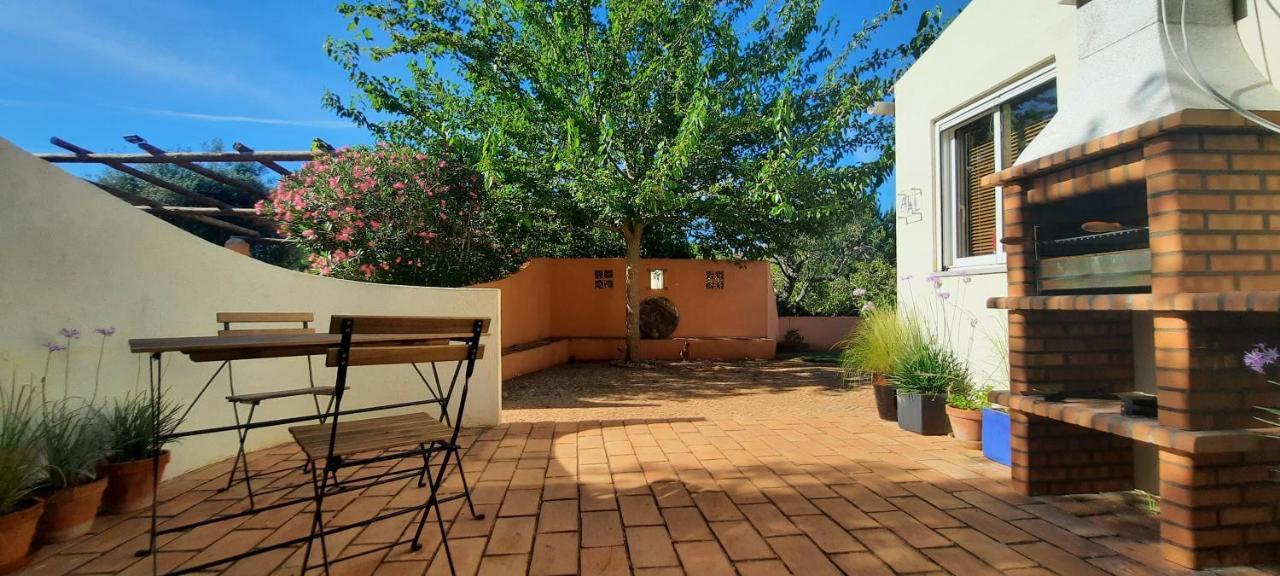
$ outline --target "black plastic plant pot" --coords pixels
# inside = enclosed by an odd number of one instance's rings
[[[947,435],[950,431],[950,423],[945,411],[947,401],[941,396],[928,396],[917,394],[904,394],[898,393],[897,398],[898,425],[902,429],[928,436]]]
[[[898,420],[898,411],[897,392],[895,388],[891,386],[881,384],[877,384],[873,386],[877,411],[878,415],[881,420],[893,422]]]

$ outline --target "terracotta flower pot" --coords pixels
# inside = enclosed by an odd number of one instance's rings
[[[108,478],[108,484],[103,499],[102,510],[103,514],[115,514],[136,511],[149,507],[154,498],[153,487],[153,463],[151,458],[140,460],[101,464],[98,469],[99,475]],[[161,479],[170,458],[170,452],[166,450],[161,452],[159,464],[159,471]]]
[[[43,543],[61,542],[73,539],[88,532],[92,527],[102,501],[104,491],[108,485],[108,478],[101,477],[96,480],[82,485],[68,487],[51,493],[45,500],[45,508],[37,527],[37,541]]]
[[[13,572],[26,565],[38,522],[44,510],[44,504],[40,499],[24,508],[0,517],[0,574],[7,574]]]
[[[897,393],[896,389],[889,385],[883,373],[875,373],[872,377],[873,387],[877,410],[880,419],[887,421],[894,422],[898,420],[897,397]]]
[[[966,410],[953,407],[949,405],[946,408],[946,413],[949,419],[954,437],[959,440],[971,443],[981,443],[982,435],[982,412],[978,410]]]

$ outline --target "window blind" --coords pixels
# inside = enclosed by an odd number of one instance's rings
[[[964,236],[962,245],[966,250],[965,256],[980,256],[994,253],[996,249],[996,206],[995,187],[981,185],[982,178],[996,172],[995,142],[993,136],[992,118],[987,116],[962,129],[959,141],[961,145],[962,185]]]

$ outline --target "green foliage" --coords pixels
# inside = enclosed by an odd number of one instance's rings
[[[143,172],[201,194],[241,208],[250,208],[262,197],[213,180],[173,164],[144,164],[136,167]],[[107,170],[94,179],[122,190],[174,206],[201,206],[188,198],[118,171]],[[201,163],[205,168],[246,183],[265,194],[270,187],[264,167],[256,163]],[[288,244],[255,244],[251,248],[251,254],[254,258],[290,269],[299,269],[303,266],[299,253]],[[221,246],[235,234],[187,218],[159,215],[162,219],[199,237]],[[204,152],[223,152],[223,143],[217,139],[203,145]]]
[[[179,405],[167,400],[157,406],[147,393],[132,393],[121,399],[116,399],[111,407],[105,411],[105,423],[110,443],[110,453],[112,461],[121,462],[142,460],[153,456],[151,445],[155,417],[158,411],[161,435],[172,434],[180,424],[181,416],[181,409]]]
[[[676,243],[689,238],[701,254],[753,259],[780,253],[796,230],[815,229],[836,206],[855,196],[868,198],[890,170],[891,122],[864,112],[888,93],[897,76],[940,32],[939,13],[926,11],[914,39],[880,50],[870,45],[882,25],[908,10],[904,1],[893,0],[842,45],[834,45],[839,22],[819,22],[819,0],[777,0],[757,6],[746,0],[528,2],[523,0],[356,0],[338,5],[352,37],[327,41],[326,51],[346,71],[357,92],[348,99],[327,92],[324,105],[385,140],[430,149],[452,149],[482,171],[497,205],[526,207],[526,214],[554,213],[552,221],[601,227],[627,239],[629,267],[638,265],[637,243],[660,229]],[[513,226],[529,233],[540,228],[535,215]],[[628,290],[629,309],[638,310],[635,292]],[[403,73],[385,73],[404,62]]]
[[[779,312],[790,315],[857,315],[866,307],[892,307],[896,301],[895,213],[881,214],[873,204],[865,204],[833,215],[828,219],[831,223],[797,236],[785,252],[773,256],[774,285],[778,293]]]
[[[39,408],[35,388],[28,386],[17,386],[16,381],[6,385],[0,382],[0,517],[17,509],[31,493],[39,481],[43,471],[39,459]]]
[[[51,488],[58,489],[84,484],[96,479],[96,465],[103,461],[109,453],[108,436],[99,413],[93,407],[65,399],[45,402],[39,430],[43,451],[46,481]]]
[[[897,389],[900,394],[918,394],[938,398],[948,398],[953,394],[968,394],[972,387],[970,375],[967,367],[953,352],[934,341],[928,340],[908,347],[887,375],[888,382]]]
[[[494,226],[479,174],[452,158],[431,157],[404,147],[380,145],[376,148],[362,147],[349,148],[316,159],[280,182],[267,201],[259,202],[259,211],[277,220],[284,235],[296,239],[306,254],[312,271],[323,275],[385,283],[457,287],[495,279],[515,271],[524,260],[521,249],[502,246],[492,233]]]
[[[990,386],[971,386],[965,387],[953,387],[949,393],[947,400],[948,404],[954,408],[965,410],[979,410],[989,405],[987,398],[989,393],[993,388]]]
[[[907,351],[917,349],[926,340],[922,328],[913,317],[901,315],[893,308],[880,308],[867,312],[843,344],[841,363],[847,373],[890,373]]]

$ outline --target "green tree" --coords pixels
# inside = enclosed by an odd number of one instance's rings
[[[211,198],[242,208],[252,208],[262,196],[218,182],[173,164],[144,164],[137,167],[143,172]],[[127,174],[107,169],[94,179],[98,182],[172,206],[202,206],[186,197],[156,186]],[[250,185],[265,193],[271,188],[265,178],[265,168],[258,163],[202,163],[203,167]],[[292,245],[275,243],[254,243],[251,248],[251,255],[256,259],[291,269],[299,269],[302,265],[301,255]],[[197,236],[221,246],[235,234],[194,220],[160,214],[160,218]],[[220,152],[224,149],[221,141],[216,139],[205,144],[202,149],[207,152]]]
[[[915,39],[883,49],[870,46],[882,24],[908,10],[904,0],[888,0],[886,8],[838,46],[838,22],[819,21],[820,0],[776,0],[757,6],[750,0],[358,0],[339,4],[339,12],[349,20],[350,39],[329,39],[326,50],[347,72],[358,91],[347,100],[328,92],[324,104],[384,139],[423,146],[443,146],[462,151],[483,172],[495,198],[506,197],[509,205],[549,210],[566,221],[585,223],[621,236],[626,256],[627,361],[638,345],[639,262],[646,236],[659,227],[676,240],[691,239],[703,250],[741,258],[771,254],[774,236],[799,222],[819,219],[842,194],[866,194],[883,175],[883,162],[860,163],[850,156],[868,148],[880,153],[890,137],[889,123],[864,112],[886,95],[898,71],[925,48],[939,30],[938,12],[925,12]],[[389,73],[398,63],[406,68],[403,74]]]
[[[896,264],[895,213],[882,214],[873,205],[832,215],[821,228],[799,236],[787,251],[772,258],[774,279],[780,313],[799,315],[854,315],[862,312],[867,303],[880,308],[893,306],[896,300]]]

